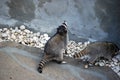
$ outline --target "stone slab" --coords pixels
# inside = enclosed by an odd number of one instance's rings
[[[26,46],[11,42],[4,42],[0,43],[0,76],[0,80],[120,80],[119,76],[108,67],[93,67],[86,69],[83,68],[83,63],[78,63],[78,61],[70,58],[65,58],[65,60],[69,63],[65,64],[59,64],[52,62],[51,62],[48,64],[46,66],[43,70],[43,72],[42,74],[38,73],[37,69],[39,61],[40,61],[43,51],[38,48],[35,48]],[[17,48],[16,46],[17,44]]]

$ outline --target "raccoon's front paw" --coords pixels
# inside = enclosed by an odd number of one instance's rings
[[[60,62],[63,64],[64,64],[68,63],[65,61]]]
[[[42,73],[42,70],[39,66],[38,69],[37,69],[39,73]]]
[[[66,64],[68,62],[64,61],[57,61],[58,64]]]

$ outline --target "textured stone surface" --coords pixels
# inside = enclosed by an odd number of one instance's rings
[[[118,80],[120,79],[110,68],[106,67],[93,67],[86,69],[83,68],[83,63],[78,63],[77,59],[76,61],[70,58],[66,58],[67,64],[59,64],[51,62],[49,64],[48,63],[44,69],[42,74],[39,74],[36,69],[37,69],[38,64],[41,58],[42,52],[40,49],[26,46],[14,43],[11,43],[5,42],[1,44],[0,45],[0,76],[0,80],[89,80]]]
[[[71,39],[80,41],[89,40],[106,40],[113,41],[120,44],[120,37],[118,37],[120,33],[120,26],[119,28],[120,22],[120,9],[119,4],[120,6],[120,1],[118,0],[113,0],[115,1],[109,0],[66,0],[0,0],[0,27],[5,27],[7,24],[8,26],[6,27],[20,25],[23,24],[30,28],[31,28],[37,31],[50,33],[54,32],[54,29],[61,23],[65,20],[68,22],[70,34],[71,36],[72,34]]]

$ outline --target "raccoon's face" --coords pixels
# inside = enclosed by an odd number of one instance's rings
[[[57,29],[57,33],[61,35],[63,35],[67,33],[67,26],[65,25],[60,25]]]

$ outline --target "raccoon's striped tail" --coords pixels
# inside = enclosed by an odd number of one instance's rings
[[[54,58],[45,58],[47,59],[43,59],[40,61],[38,69],[37,69],[39,73],[42,73],[42,71],[44,67],[46,64],[47,63],[53,59]]]
[[[79,52],[80,53],[76,53],[73,55],[73,59],[74,57],[76,59],[81,57],[81,53]]]
[[[85,55],[84,50],[82,51],[78,52],[80,53],[75,53],[73,56],[73,58],[77,59]]]

